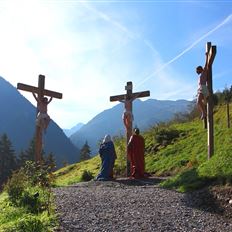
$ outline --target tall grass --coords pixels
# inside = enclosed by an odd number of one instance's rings
[[[4,192],[1,193],[0,198],[0,231],[9,232],[48,232],[53,231],[57,223],[53,205],[52,205],[51,182],[49,175],[46,170],[34,164],[29,162],[26,167],[21,169],[13,174],[11,178],[8,181],[4,188]]]

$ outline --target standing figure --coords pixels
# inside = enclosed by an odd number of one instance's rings
[[[200,113],[201,114],[200,117],[202,120],[206,118],[207,114],[206,110],[207,98],[209,94],[209,93],[208,89],[206,85],[207,79],[207,71],[206,67],[199,66],[196,68],[196,72],[199,76],[200,74],[198,81],[197,101],[197,106]]]
[[[128,143],[128,153],[130,162],[131,170],[130,169],[131,178],[139,179],[140,178],[144,178],[145,176],[145,164],[144,157],[145,147],[145,143],[144,139],[140,134],[140,132],[138,128],[136,128],[134,129],[134,133],[131,137]]]
[[[47,97],[43,97],[41,101],[33,92],[33,95],[37,102],[37,114],[36,125],[42,128],[46,133],[46,130],[50,121],[50,118],[48,114],[47,113],[47,106],[52,100],[52,96],[48,101],[48,98]]]
[[[111,139],[110,135],[106,135],[103,140],[103,141],[100,145],[99,152],[101,160],[101,169],[99,174],[97,175],[96,180],[111,180],[113,177],[113,170],[116,157],[117,158],[114,145]]]

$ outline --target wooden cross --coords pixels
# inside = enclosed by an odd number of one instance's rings
[[[127,85],[125,86],[126,94],[111,96],[110,99],[111,102],[116,101],[120,101],[124,103],[125,105],[127,102],[129,111],[132,113],[132,102],[137,98],[145,97],[150,96],[150,91],[136,92],[134,94],[132,90],[133,88],[132,82],[127,82]],[[132,120],[131,120],[128,127],[126,127],[126,137],[127,145],[132,134],[133,124]],[[127,151],[127,176],[131,175],[130,174],[130,163],[128,159],[128,148]]]
[[[207,104],[207,119],[208,139],[208,159],[210,159],[214,153],[214,131],[213,112],[213,90],[212,71],[212,66],[214,59],[216,55],[216,48],[215,44],[213,47],[211,44],[211,42],[207,42],[206,47],[206,61],[207,77],[207,81],[206,83],[208,88],[209,94]]]
[[[39,75],[38,83],[38,87],[36,87],[20,83],[17,84],[17,89],[23,90],[26,91],[33,93],[37,93],[37,98],[40,100],[42,100],[44,96],[49,96],[55,98],[61,99],[62,98],[62,94],[60,93],[48,90],[45,89],[45,76],[43,75]],[[35,162],[40,163],[41,163],[42,157],[42,129],[40,126],[36,125],[35,144]]]

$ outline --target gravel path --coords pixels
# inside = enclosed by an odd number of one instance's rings
[[[147,232],[151,231],[166,232],[172,231],[179,232],[185,231],[186,232],[232,232],[232,221],[221,216],[220,213],[221,212],[213,202],[204,204],[204,199],[200,201],[193,194],[182,194],[175,191],[163,189],[157,186],[158,179],[151,179],[142,181],[124,180],[105,182],[94,181],[78,184],[74,186],[54,189],[57,210],[60,220],[60,228],[56,231],[63,232],[87,231],[100,232],[106,231],[113,232],[127,231],[130,232],[138,232],[142,231]],[[213,212],[216,208],[217,213]]]

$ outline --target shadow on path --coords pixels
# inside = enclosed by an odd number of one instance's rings
[[[132,186],[152,186],[157,185],[163,181],[166,180],[165,178],[151,177],[147,178],[141,179],[135,179],[123,178],[117,179],[114,181],[123,185]]]
[[[74,185],[68,186],[66,187],[93,187],[97,186],[112,187],[117,187],[122,186],[120,187],[127,186],[155,186],[165,180],[165,178],[155,177],[148,177],[150,178],[138,179],[121,178],[113,179],[115,180],[104,181],[100,181],[92,180],[88,182],[81,182]]]
[[[206,187],[206,188],[189,193],[184,194],[183,200],[187,207],[188,206],[189,207],[198,209],[202,211],[213,213],[213,214],[224,215],[224,209],[220,203],[220,202],[215,199],[215,197],[208,187]]]

